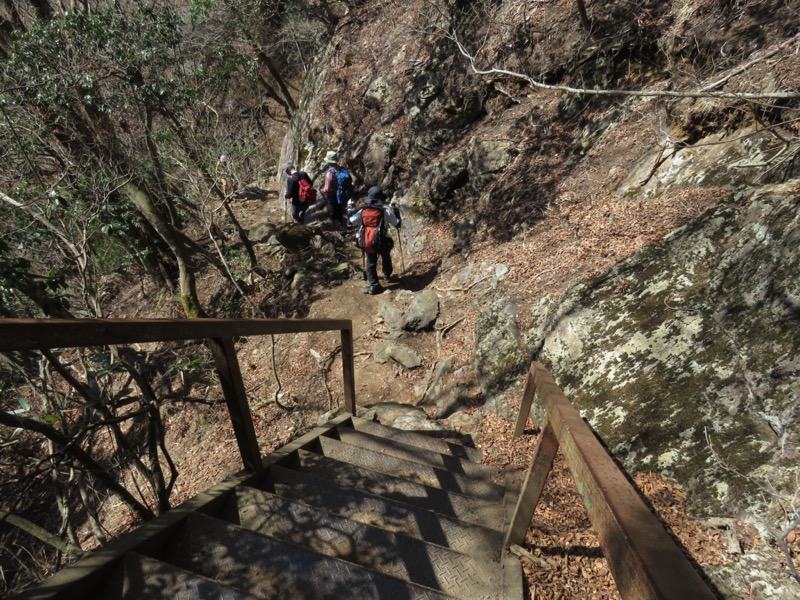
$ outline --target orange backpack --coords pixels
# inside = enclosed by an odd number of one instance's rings
[[[380,251],[385,233],[383,220],[384,212],[382,208],[370,207],[363,207],[361,214],[362,225],[357,238],[357,246],[369,254],[375,254]]]

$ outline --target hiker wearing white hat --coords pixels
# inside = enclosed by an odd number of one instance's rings
[[[337,151],[327,151],[324,160],[329,166],[323,185],[320,190],[326,201],[330,218],[333,225],[344,238],[345,232],[344,210],[352,196],[352,178],[349,172],[340,164]]]

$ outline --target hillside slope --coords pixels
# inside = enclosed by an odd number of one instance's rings
[[[633,446],[605,414],[615,408],[615,389],[626,381],[634,392],[626,411],[649,401],[666,402],[646,380],[652,369],[620,368],[574,360],[583,344],[623,344],[637,325],[610,318],[611,328],[590,327],[568,342],[559,319],[597,301],[588,294],[559,303],[571,286],[603,280],[612,293],[635,305],[642,295],[624,295],[648,269],[665,268],[646,259],[667,234],[687,224],[722,202],[743,213],[766,192],[791,200],[797,186],[767,187],[797,177],[797,98],[768,97],[798,90],[800,63],[796,51],[798,13],[780,2],[639,2],[590,6],[590,31],[583,30],[575,2],[554,2],[474,4],[367,2],[342,20],[328,51],[306,83],[304,106],[284,144],[283,158],[300,161],[310,173],[322,173],[324,152],[335,148],[356,177],[361,194],[369,185],[382,184],[404,210],[403,245],[411,284],[436,291],[440,302],[437,345],[421,349],[427,364],[450,360],[429,413],[465,430],[477,422],[464,414],[512,416],[524,365],[532,358],[543,358],[574,395],[602,439],[613,439],[618,458],[632,470],[658,470],[690,488],[697,474],[663,461],[637,462],[633,459],[656,452],[641,435]],[[791,597],[795,583],[786,557],[777,552],[779,538],[797,526],[797,508],[791,502],[797,415],[790,405],[798,370],[790,358],[781,365],[778,387],[763,387],[764,364],[741,370],[743,351],[714,359],[717,372],[740,373],[745,382],[726,391],[739,407],[781,388],[779,400],[750,404],[747,415],[766,411],[765,426],[727,427],[715,417],[696,417],[723,437],[723,447],[756,449],[729,471],[717,464],[710,443],[679,459],[707,464],[702,481],[713,481],[718,492],[689,495],[695,514],[744,520],[758,527],[766,553],[747,552],[759,565],[716,575],[720,595],[734,598],[746,580],[754,597]],[[758,99],[575,94],[531,85],[526,79],[497,73],[497,68],[528,76],[547,86],[661,91],[670,90],[768,94]],[[690,406],[717,403],[724,385],[693,369],[676,374],[690,392],[681,399]],[[770,229],[767,261],[787,264],[779,279],[797,279],[796,262],[776,249],[793,247],[794,225]],[[796,326],[796,289],[787,290],[788,308],[759,322],[758,328],[777,331]],[[776,456],[783,460],[777,489],[761,467]],[[785,336],[773,356],[796,356],[797,336]],[[739,223],[723,226],[714,242],[725,245]],[[400,401],[418,401],[408,381],[398,388]],[[782,439],[765,430],[772,416],[787,435]],[[665,328],[683,318],[668,310],[659,315]],[[666,344],[678,353],[685,340],[667,335]],[[386,297],[404,309],[409,299],[400,292]],[[569,352],[540,352],[558,343],[571,344]],[[665,403],[657,418],[668,419],[678,408]],[[586,396],[582,381],[606,381]],[[675,439],[657,454],[681,453]],[[774,502],[753,501],[766,490],[776,493]],[[728,281],[720,291],[741,294],[743,288]],[[476,53],[474,67],[490,74],[476,74],[463,51]],[[631,265],[623,275],[607,270],[620,264]],[[743,276],[753,278],[754,265]]]

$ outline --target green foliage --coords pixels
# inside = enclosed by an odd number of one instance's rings
[[[64,272],[51,271],[44,275],[37,275],[31,271],[32,265],[28,259],[15,255],[4,241],[0,238],[0,316],[5,317],[27,316],[26,313],[34,306],[47,316],[56,315],[69,308],[69,302],[63,294],[66,287]]]
[[[249,271],[250,265],[249,260],[245,252],[237,248],[229,248],[226,253],[226,261],[234,279],[242,281]]]
[[[135,13],[129,15],[115,8],[108,8],[97,13],[69,12],[46,22],[37,22],[15,40],[5,72],[36,105],[56,110],[71,108],[76,97],[99,114],[127,108],[132,98],[123,92],[125,87],[138,89],[137,100],[157,105],[168,95],[173,103],[185,103],[191,96],[190,91],[180,84],[175,72],[175,53],[181,41],[181,22],[176,12],[168,8],[149,8],[139,6]],[[124,83],[124,87],[115,87],[111,83]]]

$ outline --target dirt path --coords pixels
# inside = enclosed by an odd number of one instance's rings
[[[436,335],[434,331],[403,335],[403,342],[424,357],[424,365],[409,372],[391,361],[383,364],[376,362],[372,355],[375,346],[392,334],[379,316],[380,305],[384,302],[392,303],[402,310],[408,306],[416,293],[425,288],[426,278],[410,256],[401,256],[398,243],[393,253],[394,272],[399,280],[383,283],[385,290],[381,295],[367,295],[367,283],[362,276],[355,275],[336,286],[317,289],[308,310],[307,318],[341,318],[353,320],[356,391],[358,406],[363,407],[383,402],[416,403],[415,386],[420,384],[431,365],[435,361]],[[283,199],[277,196],[273,194],[265,201],[248,200],[236,203],[234,208],[244,227],[249,228],[258,223],[280,224],[292,219],[287,210],[285,218]],[[309,335],[295,341],[291,356],[300,357],[317,354],[324,356],[332,350],[329,340],[325,341],[323,335]],[[351,229],[347,238],[336,250],[352,265],[363,273],[362,255],[352,242],[355,230]],[[310,377],[299,368],[296,373],[283,372],[282,383],[288,393],[297,394],[304,387],[302,379]],[[328,216],[323,206],[319,205],[307,215],[306,224],[320,223],[327,229]],[[335,367],[330,370],[328,382],[332,394],[336,397],[341,389],[341,375]],[[378,274],[383,274],[379,265]]]

